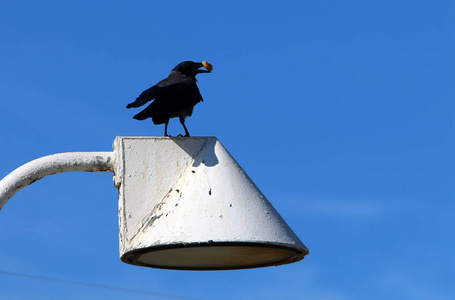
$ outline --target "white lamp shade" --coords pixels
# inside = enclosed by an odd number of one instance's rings
[[[217,270],[250,268],[284,264],[301,260],[309,251],[234,159],[217,139],[212,137],[180,138],[156,137],[117,137],[114,143],[116,161],[115,182],[119,190],[120,253],[122,261],[136,265],[160,268],[190,270]]]

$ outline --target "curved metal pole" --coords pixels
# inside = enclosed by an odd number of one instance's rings
[[[21,189],[46,176],[66,172],[74,171],[97,172],[114,172],[114,152],[70,152],[51,155],[39,158],[25,164],[13,171],[0,181],[0,211],[7,201]]]

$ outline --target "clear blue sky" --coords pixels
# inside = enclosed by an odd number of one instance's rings
[[[239,271],[205,272],[166,271],[125,265],[118,257],[117,196],[110,173],[68,173],[48,177],[20,191],[0,212],[0,299],[171,299],[164,297],[13,276],[9,272],[199,299],[436,299],[451,299],[455,293],[454,188],[455,5],[453,1],[242,1],[30,1],[2,0],[0,4],[0,178],[30,160],[50,154],[71,151],[110,151],[115,136],[143,135],[162,136],[165,126],[131,119],[135,112],[124,107],[142,91],[165,77],[175,65],[184,60],[209,61],[215,66],[212,74],[199,74],[199,86],[205,102],[198,104],[187,124],[193,136],[217,136],[312,252],[301,262],[285,266]],[[178,120],[172,119],[169,130],[172,135],[183,133]]]

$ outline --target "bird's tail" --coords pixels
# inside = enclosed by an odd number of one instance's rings
[[[132,117],[135,119],[138,120],[144,120],[150,117],[151,117],[150,112],[145,109],[144,110]]]
[[[164,113],[164,114],[160,111],[156,109],[155,104],[154,106],[153,103],[150,105],[142,111],[134,116],[133,118],[137,120],[144,120],[148,118],[152,118],[154,124],[162,124],[168,122],[169,118],[169,114]]]

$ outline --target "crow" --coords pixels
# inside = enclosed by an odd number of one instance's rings
[[[135,101],[127,105],[126,108],[139,107],[145,104],[151,100],[155,100],[149,106],[139,113],[132,117],[137,120],[143,120],[151,117],[154,124],[165,124],[164,136],[169,136],[167,132],[168,125],[170,118],[179,117],[180,121],[184,128],[186,137],[190,136],[189,132],[185,124],[185,118],[192,115],[193,109],[196,104],[203,100],[196,83],[196,75],[200,73],[210,73],[213,68],[211,64],[205,61],[200,63],[191,61],[186,61],[179,64],[174,68],[166,79],[162,80],[150,88],[144,91],[137,97]],[[200,69],[202,66],[207,70]]]

